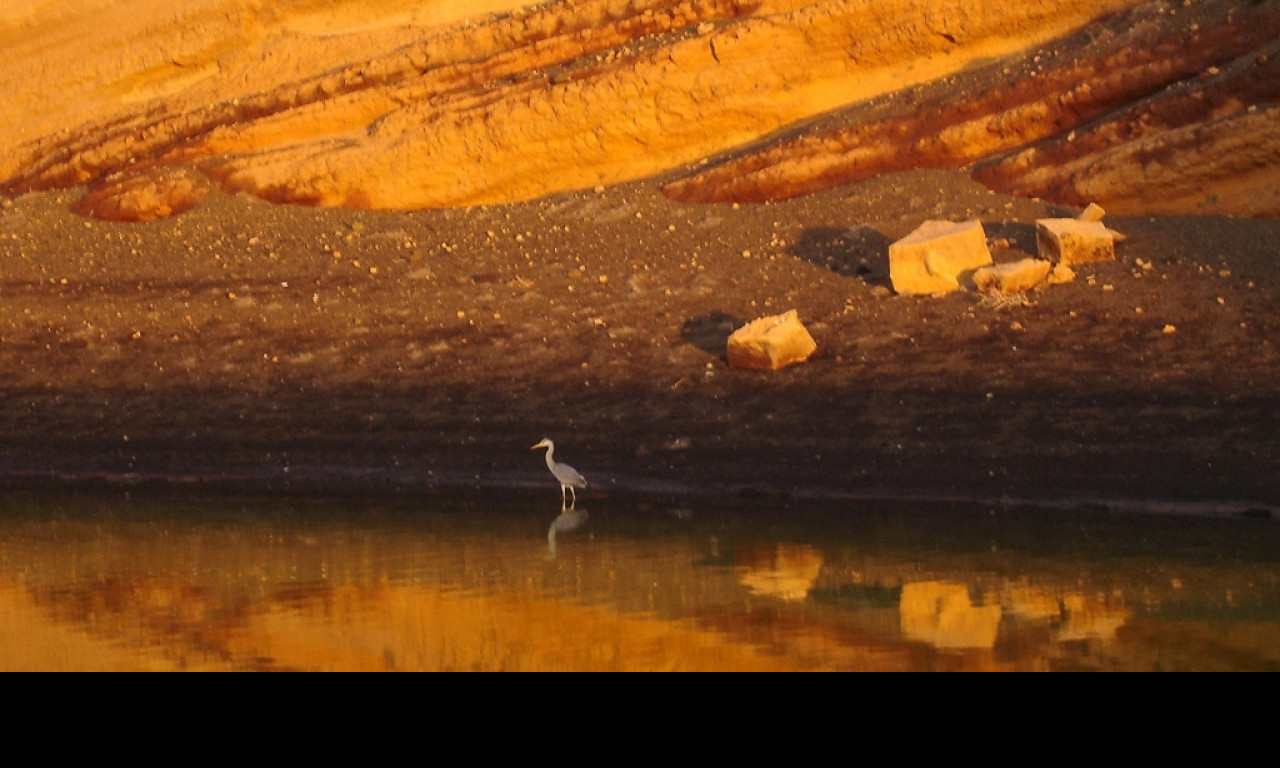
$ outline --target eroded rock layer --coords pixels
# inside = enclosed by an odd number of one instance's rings
[[[668,196],[690,202],[755,202],[781,199],[858,181],[883,173],[926,167],[973,167],[976,178],[995,190],[1080,205],[1099,200],[1116,213],[1215,213],[1264,216],[1280,216],[1280,48],[1280,4],[1273,2],[1240,3],[1210,0],[1193,6],[1153,3],[1097,23],[1049,45],[915,92],[900,92],[871,105],[862,105],[780,141],[736,155],[718,165],[666,186]]]
[[[179,10],[150,0],[90,1],[71,11],[54,2],[19,3],[0,23],[0,43],[19,54],[0,66],[16,96],[0,109],[0,187],[8,195],[56,187],[87,187],[78,211],[103,218],[147,219],[196,205],[211,183],[278,202],[398,209],[500,202],[656,175],[683,177],[665,187],[670,197],[688,201],[777,200],[907,167],[974,166],[977,177],[993,187],[1070,202],[1096,199],[1118,212],[1195,209],[1261,215],[1277,213],[1276,39],[1280,30],[1280,0],[1242,4],[1218,0],[1187,4],[1130,0],[1041,0],[1033,4],[956,0],[564,0],[533,6],[518,2],[433,2],[196,0]],[[95,27],[102,38],[86,46],[79,34]]]

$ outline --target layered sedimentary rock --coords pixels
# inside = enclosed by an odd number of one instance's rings
[[[772,201],[858,181],[883,173],[926,167],[972,168],[975,178],[996,190],[1080,205],[1099,200],[1116,213],[1215,213],[1280,216],[1280,105],[1280,3],[1207,0],[1201,3],[1149,3],[1027,52],[913,92],[903,92],[833,116],[786,139],[746,151],[667,187],[668,196],[685,201]]]
[[[154,1],[0,2],[0,43],[10,55],[0,65],[7,100],[0,104],[0,189],[9,195],[56,187],[88,187],[78,211],[108,218],[150,218],[195,205],[208,183],[281,202],[397,209],[498,202],[656,175],[685,177],[666,187],[673,198],[692,201],[777,199],[905,168],[962,166],[993,187],[1069,201],[1095,198],[1121,213],[1143,208],[1213,209],[1264,215],[1280,207],[1264,194],[1240,195],[1236,188],[1274,191],[1277,146],[1276,61],[1280,0],[1245,4],[1208,0],[1191,6],[1136,0],[1045,0],[1029,5],[980,0],[570,0],[534,5],[515,1],[293,0],[267,5],[248,0],[194,0],[179,7]]]

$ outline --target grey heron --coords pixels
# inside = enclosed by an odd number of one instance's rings
[[[566,501],[567,496],[571,496],[576,504],[576,495],[575,488],[584,488],[588,485],[586,480],[577,470],[566,464],[553,461],[554,445],[550,439],[545,438],[531,448],[531,450],[546,448],[545,460],[550,471],[560,484],[562,492],[562,502]]]

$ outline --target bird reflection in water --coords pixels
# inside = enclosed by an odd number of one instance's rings
[[[571,532],[584,524],[588,516],[586,510],[578,511],[571,505],[567,507],[562,506],[561,514],[552,522],[547,534],[548,544],[548,551],[547,560],[555,559],[557,555],[557,546],[556,539],[558,534]]]

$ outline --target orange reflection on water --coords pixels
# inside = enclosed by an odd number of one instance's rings
[[[702,631],[691,623],[619,615],[611,610],[574,605],[517,594],[474,595],[403,588],[373,590],[347,587],[298,595],[232,630],[225,645],[234,657],[270,659],[274,667],[323,670],[612,671],[734,669],[759,671],[795,669],[787,659],[763,654],[720,633]]]
[[[739,580],[754,593],[792,601],[805,599],[819,576],[823,562],[822,555],[810,546],[780,544],[766,548],[735,554],[734,561]]]
[[[905,584],[902,589],[900,608],[904,635],[910,639],[927,643],[935,647],[959,649],[972,648],[994,648],[1003,610],[998,604],[972,604],[967,585],[932,581],[924,581]]]
[[[403,587],[318,586],[282,592],[267,603],[214,617],[206,616],[200,593],[135,582],[127,595],[116,585],[103,592],[94,587],[74,595],[65,591],[35,595],[11,582],[0,585],[0,671],[259,670],[376,671],[650,671],[707,670],[780,671],[812,667],[723,632],[700,628],[697,622],[618,614],[613,610],[512,593],[486,595]]]
[[[805,622],[771,611],[710,614],[700,620],[665,620],[519,593],[480,594],[399,586],[315,586],[284,589],[264,603],[233,610],[209,605],[204,591],[151,584],[137,579],[75,590],[34,593],[9,580],[0,585],[0,671],[135,670],[558,671],[724,670],[775,671],[816,669],[901,670],[929,663],[912,644],[893,643],[891,637],[854,633],[833,623]],[[899,612],[906,639],[946,649],[992,648],[1000,618],[1000,606],[972,606],[963,585],[923,582],[905,585]],[[997,669],[1003,666],[984,655],[942,663],[940,668]]]
[[[1280,667],[1280,567],[1270,555],[1237,564],[1200,556],[1158,565],[1146,557],[1116,556],[1105,573],[1095,552],[1083,572],[1069,554],[1052,558],[1011,554],[1016,546],[991,547],[985,530],[974,548],[952,541],[959,528],[922,543],[893,544],[903,523],[834,535],[823,517],[812,531],[793,524],[781,535],[773,523],[754,530],[740,520],[691,527],[686,518],[644,517],[627,511],[569,518],[530,513],[367,513],[336,519],[282,512],[269,506],[220,520],[216,509],[117,518],[118,510],[67,520],[52,512],[0,514],[0,671],[53,670],[648,671],[1187,669],[1268,669]]]

